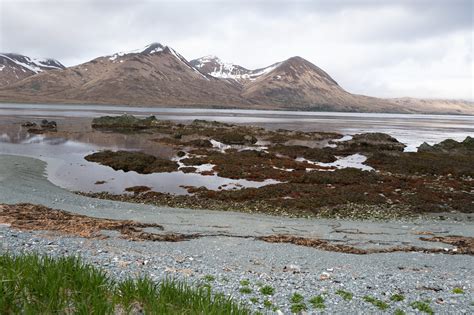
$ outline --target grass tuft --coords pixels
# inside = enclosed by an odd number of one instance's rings
[[[364,296],[364,301],[365,301],[372,304],[377,307],[377,308],[381,310],[385,310],[389,308],[389,305],[385,302],[381,300],[375,298],[371,296]]]
[[[307,306],[303,303],[298,303],[296,304],[292,304],[290,308],[290,311],[293,313],[299,313],[307,310]]]
[[[290,302],[293,303],[299,303],[303,302],[304,298],[302,295],[296,292],[290,297]]]
[[[395,302],[399,302],[404,300],[406,298],[403,295],[399,294],[393,294],[390,299],[391,301]]]
[[[325,309],[326,305],[325,307],[324,301],[325,302],[324,298],[320,295],[312,297],[309,301],[310,303],[315,309]]]
[[[260,287],[260,293],[264,295],[273,295],[275,293],[275,289],[272,287],[268,285],[267,285]]]
[[[215,276],[211,275],[206,275],[202,278],[207,282],[211,282],[215,281],[216,277],[215,279]]]
[[[270,309],[273,307],[273,303],[269,300],[264,300],[263,305],[265,308]]]
[[[415,301],[410,304],[411,307],[420,311],[431,315],[435,313],[434,312],[433,310],[427,302],[423,301]]]
[[[239,292],[243,294],[248,294],[252,293],[252,289],[249,287],[243,287],[239,289]]]
[[[338,290],[337,289],[336,294],[341,296],[344,300],[348,301],[352,300],[353,296],[354,295],[350,292],[342,290]]]
[[[240,281],[240,285],[244,286],[248,286],[250,285],[250,281],[247,279],[242,280]]]
[[[456,288],[453,288],[452,292],[455,294],[464,294],[464,290],[463,289],[459,287],[454,287]]]

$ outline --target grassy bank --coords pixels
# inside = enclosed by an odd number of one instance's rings
[[[118,282],[112,280],[101,270],[84,263],[80,259],[72,257],[55,258],[43,257],[32,254],[17,256],[2,254],[0,258],[0,314],[49,314],[58,313],[67,314],[71,313],[80,314],[135,314],[139,313],[152,314],[250,314],[250,311],[240,306],[229,298],[222,295],[213,295],[209,287],[194,288],[183,282],[170,280],[156,283],[147,278],[131,279]]]

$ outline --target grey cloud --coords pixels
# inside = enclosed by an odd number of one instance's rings
[[[228,0],[187,1],[117,0],[0,0],[0,51],[15,52],[41,57],[54,57],[68,65],[72,65],[89,60],[97,56],[134,49],[156,41],[171,45],[189,59],[205,54],[215,54],[248,67],[260,67],[296,55],[301,55],[332,73],[349,88],[360,89],[360,82],[354,81],[357,76],[345,74],[356,71],[383,73],[380,69],[388,69],[412,59],[420,68],[430,67],[456,53],[451,46],[460,41],[463,50],[458,58],[468,66],[472,61],[473,0],[399,0],[387,1],[365,0],[282,1]],[[472,73],[459,67],[456,73],[447,73],[444,67],[438,75],[461,76],[472,83]]]

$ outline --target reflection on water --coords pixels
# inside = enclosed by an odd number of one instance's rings
[[[449,138],[459,141],[463,140],[466,136],[474,136],[474,116],[454,115],[387,114],[379,113],[347,113],[325,112],[277,111],[253,110],[177,108],[160,108],[116,106],[78,105],[19,104],[0,104],[0,117],[10,116],[27,120],[31,118],[61,119],[74,117],[74,121],[81,121],[90,124],[90,118],[106,115],[117,115],[125,113],[140,115],[156,115],[158,119],[189,121],[196,119],[216,120],[221,122],[251,124],[273,129],[281,128],[293,130],[338,132],[347,135],[368,132],[381,132],[389,134],[407,145],[407,151],[413,151],[424,141],[433,144]],[[81,139],[76,140],[83,142],[88,142]]]
[[[47,176],[51,182],[61,187],[72,190],[90,192],[100,192],[105,191],[113,193],[123,193],[126,187],[142,185],[149,186],[155,191],[177,194],[187,194],[186,190],[179,186],[203,186],[211,190],[226,189],[239,189],[243,187],[257,187],[278,182],[273,180],[269,180],[262,182],[257,182],[245,180],[234,180],[220,177],[215,175],[211,176],[204,176],[200,174],[190,173],[186,174],[180,171],[168,173],[140,174],[133,172],[116,171],[109,167],[86,161],[84,156],[104,148],[94,145],[58,138],[50,138],[39,135],[34,135],[18,143],[0,142],[0,153],[35,157],[47,162]],[[105,182],[100,184],[96,182]]]

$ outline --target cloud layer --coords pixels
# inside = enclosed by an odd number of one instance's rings
[[[189,59],[211,54],[249,68],[259,68],[295,55],[302,56],[327,71],[346,89],[354,93],[388,97],[412,96],[416,97],[473,99],[473,1],[466,0],[371,1],[367,0],[285,1],[240,1],[222,0],[208,1],[83,0],[0,0],[0,51],[20,53],[31,56],[56,58],[67,65],[74,65],[102,55],[136,49],[152,42],[160,42],[174,48]]]

